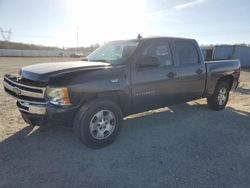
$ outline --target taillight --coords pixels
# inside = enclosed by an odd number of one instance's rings
[[[241,68],[238,68],[235,72],[238,77],[240,77],[240,74]]]

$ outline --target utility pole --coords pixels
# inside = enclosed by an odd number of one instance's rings
[[[3,40],[5,41],[9,41],[12,33],[11,29],[7,30],[9,31],[5,30],[3,30],[0,26],[0,30]]]

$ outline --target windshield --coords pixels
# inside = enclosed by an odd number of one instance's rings
[[[138,45],[138,42],[128,41],[123,41],[121,42],[110,42],[102,46],[87,56],[87,60],[90,61],[101,61],[108,62],[112,64],[118,64],[122,63],[132,55]]]

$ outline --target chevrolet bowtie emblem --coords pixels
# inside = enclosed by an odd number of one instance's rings
[[[17,95],[21,95],[21,90],[19,88],[15,87],[15,89],[14,87],[12,91]]]

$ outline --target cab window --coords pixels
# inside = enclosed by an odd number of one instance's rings
[[[199,56],[197,50],[195,46],[192,42],[186,41],[179,41],[175,42],[175,48],[176,52],[179,62],[180,66],[190,65],[194,65],[199,63]]]
[[[158,59],[160,63],[160,66],[172,66],[173,64],[171,56],[170,49],[168,43],[164,42],[156,42],[152,44],[151,44],[143,51],[142,56],[143,57],[154,57]]]

